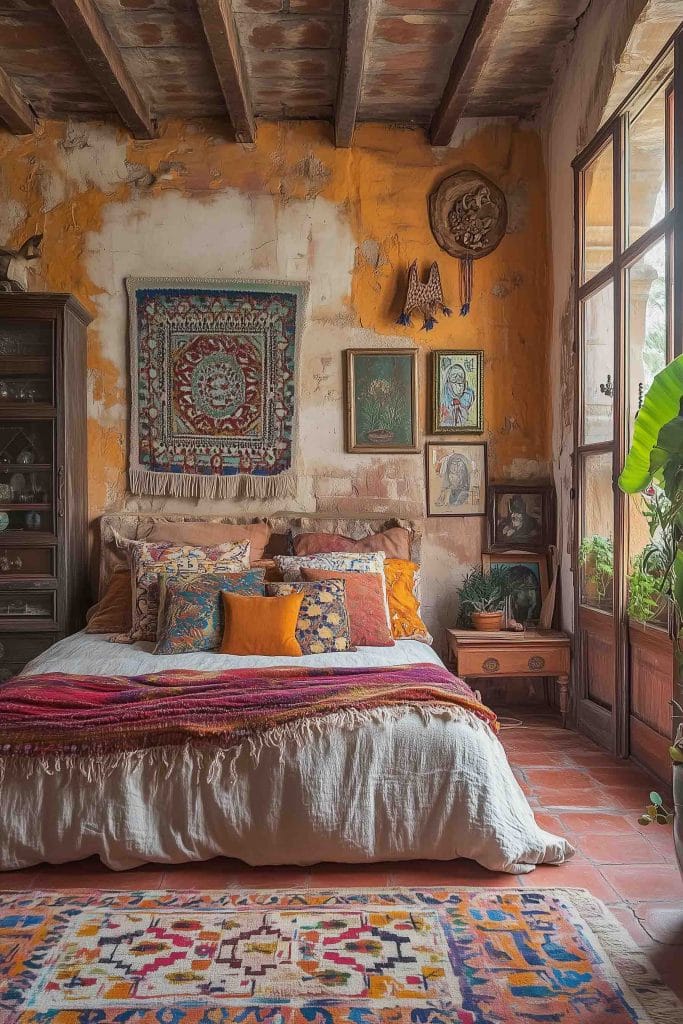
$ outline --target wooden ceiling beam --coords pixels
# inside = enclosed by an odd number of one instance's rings
[[[156,136],[156,125],[146,102],[123,60],[120,51],[92,0],[51,0],[52,4],[65,26],[68,33],[83,57],[88,67],[108,97],[124,123],[136,139],[150,139]]]
[[[231,0],[197,0],[204,31],[212,57],[236,140],[243,143],[254,143],[256,136],[256,125],[250,95],[248,79],[232,6]]]
[[[335,115],[335,143],[337,147],[347,148],[351,146],[360,103],[361,92],[372,6],[372,0],[347,0],[344,33],[344,43],[341,57]]]
[[[438,108],[432,120],[430,128],[430,138],[432,146],[444,146],[450,143],[455,129],[477,84],[480,75],[490,55],[501,27],[512,5],[513,0],[477,0],[475,7],[453,62],[447,83]]]
[[[35,127],[35,117],[32,109],[4,70],[0,68],[0,125],[4,125],[11,133],[18,135],[33,134]]]

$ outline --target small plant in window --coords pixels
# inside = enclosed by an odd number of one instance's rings
[[[603,604],[612,584],[614,567],[613,539],[598,534],[594,534],[583,539],[579,548],[579,561],[584,571],[584,584],[585,596],[599,605]]]

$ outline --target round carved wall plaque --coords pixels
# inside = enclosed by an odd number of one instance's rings
[[[478,259],[491,253],[501,241],[507,227],[507,206],[504,194],[494,183],[476,171],[465,170],[455,173],[444,179],[429,199],[429,214],[432,231],[439,245],[453,257]]]

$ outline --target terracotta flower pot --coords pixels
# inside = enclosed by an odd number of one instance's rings
[[[478,631],[492,631],[501,630],[503,611],[496,611],[494,612],[472,612],[471,619],[473,628]]]

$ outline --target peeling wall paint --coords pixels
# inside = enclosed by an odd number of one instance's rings
[[[157,140],[137,143],[115,128],[96,124],[44,124],[34,139],[0,137],[0,239],[12,243],[37,230],[45,233],[39,288],[75,293],[95,317],[89,332],[88,374],[89,506],[92,520],[106,510],[123,507],[263,514],[279,510],[266,503],[240,503],[133,498],[125,488],[128,402],[125,277],[130,275],[307,279],[311,297],[302,347],[298,510],[358,515],[374,513],[422,517],[425,510],[423,455],[361,456],[344,454],[342,352],[346,347],[417,345],[420,351],[423,432],[429,407],[427,351],[436,347],[484,348],[485,354],[485,428],[491,479],[538,476],[548,472],[550,449],[549,402],[547,391],[548,262],[545,183],[541,139],[535,132],[499,122],[469,124],[453,148],[432,150],[421,131],[370,125],[359,126],[352,150],[335,150],[324,125],[310,123],[262,124],[254,147],[225,143],[218,125],[168,123]],[[477,167],[501,185],[510,203],[509,231],[494,254],[476,264],[471,316],[442,320],[431,334],[396,326],[408,263],[416,257],[423,272],[437,258],[447,299],[458,307],[459,264],[439,249],[428,228],[427,197],[444,175],[465,167]],[[479,559],[485,528],[483,519],[425,519],[425,615],[434,632],[454,622],[454,587],[468,566]]]

